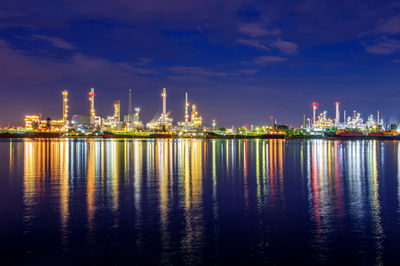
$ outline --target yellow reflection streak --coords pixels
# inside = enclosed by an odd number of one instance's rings
[[[69,157],[70,153],[69,147],[69,141],[63,140],[58,143],[60,146],[60,161],[61,165],[60,170],[60,207],[61,221],[61,225],[64,241],[65,243],[67,240],[67,233],[69,214],[69,200],[70,190],[69,181],[70,175],[69,171],[70,163]]]
[[[257,139],[255,142],[256,148],[256,175],[257,193],[257,207],[258,211],[260,211],[262,206],[261,192],[260,179],[260,162],[259,164],[260,159],[259,152],[260,154],[259,148],[260,144],[260,140]]]
[[[191,140],[183,140],[184,144],[184,172],[184,177],[181,181],[185,182],[184,186],[185,212],[185,218],[186,222],[185,233],[182,243],[183,243],[184,259],[184,264],[193,264],[196,260],[196,255],[195,250],[198,250],[198,243],[203,243],[204,233],[203,205],[202,196],[203,193],[202,186],[202,140],[193,139]]]
[[[168,212],[169,190],[169,158],[171,158],[170,150],[172,150],[170,144],[168,140],[161,140],[157,141],[156,150],[156,164],[158,167],[158,173],[159,182],[160,204],[159,209],[160,207],[161,232],[161,240],[162,246],[164,251],[168,249],[170,245],[169,233],[168,226]],[[166,256],[163,253],[162,256]]]
[[[382,243],[383,239],[383,230],[381,222],[381,208],[379,200],[379,186],[378,182],[377,159],[377,150],[378,148],[376,144],[378,142],[375,140],[369,142],[369,160],[370,160],[368,165],[372,168],[370,173],[371,179],[370,189],[370,193],[372,193],[371,202],[371,206],[373,217],[375,224],[376,235],[377,241],[377,250],[378,254],[377,259],[378,264],[382,263],[383,247]]]
[[[121,165],[120,164],[120,142],[114,140],[111,144],[112,154],[110,159],[112,160],[112,186],[113,194],[112,192],[113,198],[113,209],[114,211],[118,211],[119,207],[119,187],[120,169]]]
[[[95,195],[96,191],[95,180],[95,171],[96,171],[95,167],[96,163],[95,158],[96,152],[93,141],[88,141],[90,142],[87,142],[88,151],[87,164],[87,201],[88,219],[89,231],[92,232],[93,230],[93,221],[95,213]]]

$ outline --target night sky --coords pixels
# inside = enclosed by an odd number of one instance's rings
[[[60,119],[62,115],[61,91],[68,88],[70,95],[70,115],[89,113],[88,91],[94,86],[96,94],[96,113],[104,117],[113,113],[113,100],[121,100],[122,113],[126,114],[128,107],[128,89],[134,89],[133,104],[142,108],[142,121],[146,123],[161,112],[161,89],[167,87],[167,108],[175,122],[183,120],[185,91],[189,91],[189,101],[197,104],[207,126],[215,118],[219,126],[259,125],[267,123],[272,114],[279,122],[298,126],[302,123],[303,113],[311,117],[311,105],[315,100],[333,118],[335,101],[340,101],[348,114],[354,110],[360,111],[364,117],[379,110],[386,123],[400,122],[400,1],[297,1],[208,0],[204,1],[174,0],[152,0],[136,1],[120,0],[66,1],[1,0],[0,6],[0,127],[9,124],[23,125],[24,114],[41,112],[45,118]]]

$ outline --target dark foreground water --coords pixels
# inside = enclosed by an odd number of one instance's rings
[[[71,140],[58,139],[54,140],[17,140],[0,142],[0,263],[57,265],[61,263],[78,265],[83,264],[202,264],[309,263],[328,263],[365,264],[396,263],[400,252],[400,142],[310,140],[304,141],[266,140]]]

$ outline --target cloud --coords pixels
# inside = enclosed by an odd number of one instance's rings
[[[284,53],[292,55],[297,53],[297,48],[298,48],[297,44],[288,41],[284,41],[280,39],[276,40],[273,45],[275,47]]]
[[[280,30],[276,29],[275,29],[271,31],[264,28],[266,27],[262,24],[258,23],[244,23],[239,25],[238,29],[240,33],[253,37],[271,36],[275,36],[280,35]]]
[[[52,37],[41,35],[33,35],[34,38],[44,41],[48,42],[52,45],[57,48],[68,50],[76,49],[75,48],[75,47],[66,41],[59,38]]]
[[[242,74],[248,75],[252,75],[257,73],[260,71],[256,69],[241,69],[243,70],[238,70],[237,73]]]
[[[368,53],[377,54],[388,55],[400,52],[400,41],[395,39],[390,39],[384,38],[383,40],[375,44],[370,45],[366,46],[366,50]]]
[[[400,33],[400,16],[396,16],[387,20],[378,27],[378,32],[382,33],[391,34],[396,34]]]
[[[241,44],[243,44],[250,47],[256,48],[262,50],[268,51],[271,50],[268,46],[264,44],[260,41],[259,40],[255,40],[251,39],[252,40],[242,39],[238,39],[237,42]]]
[[[113,62],[97,57],[90,57],[80,53],[76,53],[63,60],[55,60],[40,56],[31,55],[27,55],[18,50],[12,49],[5,40],[0,40],[0,63],[8,66],[4,70],[0,72],[0,85],[13,84],[23,82],[40,84],[45,83],[59,82],[63,83],[67,80],[71,80],[75,82],[94,80],[98,81],[100,80],[109,83],[119,79],[123,80],[130,79],[134,80],[137,75],[146,75],[155,74],[156,70],[134,67],[127,63],[121,62]]]
[[[283,57],[277,56],[260,56],[260,57],[255,58],[253,62],[260,65],[264,65],[274,63],[282,63],[288,61],[288,59]]]
[[[177,67],[172,67],[168,70],[174,74],[181,75],[200,76],[217,77],[224,77],[228,76],[228,73],[214,71],[198,67],[182,66],[175,66]]]

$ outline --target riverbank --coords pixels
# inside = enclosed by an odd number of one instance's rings
[[[90,139],[96,138],[97,139],[275,139],[298,140],[324,139],[329,140],[400,140],[400,136],[384,136],[380,135],[376,136],[363,135],[355,136],[321,135],[296,135],[274,134],[246,135],[221,135],[210,132],[194,135],[181,135],[162,132],[145,134],[116,134],[110,133],[86,135],[68,135],[61,133],[39,132],[11,133],[8,132],[4,133],[0,133],[0,139],[23,139],[27,138],[34,139],[55,138]]]

